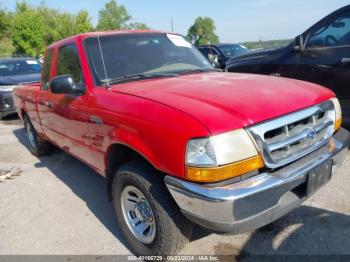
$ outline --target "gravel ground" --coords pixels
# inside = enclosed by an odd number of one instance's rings
[[[22,174],[0,183],[0,255],[15,254],[50,255],[54,254],[73,255],[113,255],[130,253],[118,228],[110,205],[106,197],[104,179],[96,174],[84,164],[63,152],[57,149],[50,156],[39,158],[32,156],[27,149],[27,142],[21,122],[14,118],[0,121],[0,169],[21,168]],[[181,253],[194,255],[204,254],[211,255],[281,254],[285,255],[294,254],[314,255],[325,254],[350,254],[350,173],[350,153],[348,153],[346,162],[331,182],[302,206],[273,224],[254,232],[231,236],[211,234],[196,226],[191,241]]]

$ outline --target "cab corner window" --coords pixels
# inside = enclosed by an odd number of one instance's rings
[[[340,15],[330,21],[314,31],[309,37],[306,47],[310,49],[313,48],[323,48],[328,47],[345,46],[350,45],[350,12],[348,12]]]
[[[75,45],[72,44],[61,47],[59,50],[57,66],[57,76],[64,75],[72,75],[73,79],[77,83],[81,82],[82,78],[82,73],[79,59],[77,50]]]

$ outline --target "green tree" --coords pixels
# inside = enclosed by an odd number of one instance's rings
[[[4,35],[7,30],[7,24],[6,17],[7,19],[6,11],[2,9],[1,10],[1,5],[0,7],[0,38],[3,38]]]
[[[111,30],[118,30],[125,29],[128,27],[127,22],[130,21],[131,17],[128,13],[126,9],[123,5],[118,5],[116,1],[115,0],[111,0],[105,4],[105,8],[100,10],[99,13],[99,17],[98,22],[97,29],[102,31]]]
[[[128,25],[128,29],[133,30],[147,30],[151,29],[145,24],[143,23],[139,23],[135,22],[137,23],[131,23]]]
[[[219,38],[218,37],[215,33],[216,28],[214,22],[211,18],[207,17],[197,17],[193,25],[189,28],[188,32],[187,37],[190,41],[196,45],[202,45],[219,42]]]
[[[45,21],[44,25],[45,27],[45,45],[49,45],[54,42],[59,40],[63,38],[62,37],[58,29],[59,28],[60,18],[60,13],[56,10],[50,8],[43,4],[42,4],[37,8],[37,12],[40,17],[42,17],[43,21]]]
[[[88,32],[93,31],[93,26],[91,20],[87,11],[83,10],[76,15],[75,20],[75,34]]]
[[[12,40],[13,44],[16,49],[16,52],[25,54],[37,57],[44,52],[45,44],[45,28],[43,19],[38,14],[35,10],[27,5],[23,2],[17,4],[16,11],[14,15],[14,25],[12,29]]]
[[[29,9],[31,9],[25,1],[20,1],[16,3],[16,13],[22,13],[28,10]]]
[[[52,43],[62,39],[73,35],[90,31],[93,31],[93,27],[90,16],[87,11],[83,10],[75,15],[68,13],[64,12],[64,13],[57,11],[59,10],[52,9],[43,4],[37,8],[38,15],[42,17],[45,22],[45,33],[46,31],[45,39],[46,46]]]
[[[11,56],[15,49],[12,44],[11,35],[11,28],[13,24],[12,17],[13,19],[13,15],[12,13],[7,11],[6,9],[2,8],[1,3],[0,4],[0,56]]]
[[[5,38],[9,38],[11,33],[11,27],[13,24],[13,16],[12,12],[7,11],[6,9],[2,8],[1,3],[0,4],[0,40]]]
[[[12,42],[10,38],[4,37],[6,38],[0,39],[0,57],[6,56],[10,56],[15,52],[15,48],[13,47]]]
[[[17,2],[15,12],[8,12],[0,7],[0,51],[8,53],[15,48],[16,52],[26,54],[32,56],[37,56],[43,53],[46,47],[54,42],[73,35],[95,30],[88,12],[83,10],[75,14],[60,11],[49,7],[43,3],[38,6],[27,5],[26,1],[21,0]],[[110,2],[106,3],[104,9],[100,10],[99,14],[98,29],[101,30],[126,29],[149,29],[144,23],[130,23],[131,17],[123,5],[118,5],[115,0],[111,0]],[[8,44],[12,42],[12,46]]]
[[[60,13],[59,14],[57,18],[58,22],[56,26],[57,36],[58,34],[59,39],[54,40],[56,41],[71,36],[75,34],[75,16],[69,13],[65,13]]]

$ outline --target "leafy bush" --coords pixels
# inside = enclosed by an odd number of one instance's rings
[[[2,38],[4,39],[0,39],[0,57],[5,57],[10,56],[15,52],[15,48],[12,44],[12,40],[9,38]]]

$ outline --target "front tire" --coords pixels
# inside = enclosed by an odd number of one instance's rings
[[[51,144],[47,141],[42,139],[37,133],[28,116],[29,115],[25,115],[24,118],[24,124],[26,135],[28,139],[29,145],[29,149],[33,155],[37,156],[41,156],[49,154],[51,151]]]
[[[187,220],[181,213],[178,207],[170,195],[163,181],[163,175],[158,172],[146,163],[142,161],[132,161],[120,167],[116,173],[113,180],[112,201],[119,226],[125,236],[131,250],[136,255],[172,255],[178,253],[190,239],[192,232],[192,223]]]

